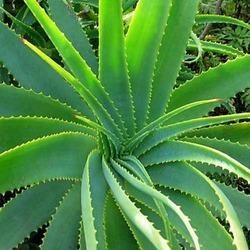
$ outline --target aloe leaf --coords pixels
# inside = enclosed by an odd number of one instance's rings
[[[126,36],[127,59],[129,72],[130,75],[132,92],[135,109],[135,114],[137,129],[141,129],[146,121],[150,96],[150,92],[153,76],[155,64],[161,41],[165,28],[169,14],[171,2],[170,0],[160,0],[156,2],[149,0],[140,0],[138,3]]]
[[[72,88],[66,84],[62,77],[57,74],[42,60],[38,57],[23,44],[21,40],[13,31],[9,30],[7,26],[0,22],[0,44],[4,44],[4,46],[0,46],[0,59],[3,63],[11,72],[15,76],[16,80],[20,83],[20,85],[28,89],[32,89],[36,92],[41,92],[46,95],[51,95],[52,98],[57,99],[63,103],[66,103],[76,109],[77,109],[85,114],[90,115],[89,109],[82,101],[78,94],[74,92]],[[16,56],[9,56],[9,51],[10,51]],[[18,59],[20,63],[16,63]]]
[[[190,234],[191,237],[193,241],[195,248],[196,249],[200,249],[198,238],[195,232],[190,223],[188,218],[177,205],[173,202],[166,196],[165,196],[152,187],[142,182],[138,179],[132,175],[126,170],[124,168],[113,161],[112,160],[112,165],[119,174],[127,181],[136,188],[142,192],[149,195],[154,198],[158,200],[163,204],[173,210],[180,218]]]
[[[203,14],[201,15],[197,15],[195,20],[197,24],[198,23],[220,23],[231,24],[243,27],[249,29],[250,29],[250,25],[247,23],[243,21],[236,18],[231,17],[222,15],[208,14]]]
[[[145,215],[143,215],[140,211],[129,198],[121,187],[106,163],[104,159],[102,164],[104,175],[110,187],[115,198],[122,210],[131,221],[145,236],[157,249],[162,250],[170,249],[168,245],[168,243],[160,234],[148,220]]]
[[[204,105],[211,104],[209,103],[221,102],[221,100],[219,99],[210,99],[212,100],[207,100],[190,103],[181,107],[178,108],[170,112],[163,115],[146,126],[137,133],[129,140],[128,141],[126,146],[125,149],[133,149],[133,147],[137,145],[137,143],[141,141],[146,136],[167,121],[173,117],[177,116],[187,110]]]
[[[190,218],[190,222],[195,229],[202,249],[210,250],[211,249],[219,250],[223,248],[228,249],[236,249],[233,245],[233,240],[225,229],[202,204],[200,201],[193,196],[186,194],[183,189],[180,191],[161,187],[157,189],[165,195],[170,197],[170,199],[180,206],[185,213]],[[169,209],[167,209],[169,220],[174,231],[181,235],[185,240],[193,249],[193,245],[192,240],[188,232],[174,212]],[[147,197],[131,186],[126,184],[126,191],[128,191],[129,195],[133,196],[139,203],[143,204],[151,210],[157,213],[157,209],[149,196]],[[161,172],[167,172],[165,167],[162,166]],[[214,191],[210,190],[214,197],[215,196]],[[164,185],[169,182],[164,180]],[[168,173],[164,173],[165,177]],[[211,189],[211,188],[208,184],[208,188]],[[148,215],[148,213],[144,213]]]
[[[60,203],[59,208],[58,206],[54,215],[53,213],[52,219],[49,223],[49,227],[45,235],[41,249],[45,250],[56,249],[77,249],[77,241],[79,232],[81,215],[80,196],[80,183],[76,183],[66,195]]]
[[[94,74],[89,67],[84,59],[80,56],[79,52],[75,49],[71,43],[66,37],[59,29],[57,26],[50,18],[36,0],[25,0],[26,4],[35,17],[41,25],[51,40],[54,44],[56,48],[62,56],[65,62],[71,70],[76,77],[82,82],[88,86],[93,85],[101,87],[100,86]]]
[[[0,154],[0,180],[1,184],[0,188],[0,192],[3,192],[38,182],[55,178],[67,178],[72,179],[81,178],[82,172],[88,153],[92,151],[95,146],[94,140],[88,136],[78,133],[60,133],[62,134],[53,135],[32,141]]]
[[[0,244],[2,248],[7,249],[12,249],[18,245],[26,237],[33,231],[37,229],[48,221],[51,215],[55,212],[55,208],[58,206],[60,201],[67,190],[71,187],[72,183],[63,181],[54,181],[41,184],[30,188],[24,191],[15,198],[6,204],[5,207],[0,210],[0,227],[1,231]]]
[[[91,70],[84,59],[80,56],[79,52],[75,49],[71,43],[59,29],[56,25],[50,18],[36,0],[25,0],[25,2],[33,14],[44,29],[47,34],[61,55],[65,62],[72,72],[73,74],[89,91],[102,105],[110,114],[115,121],[122,127],[122,122],[121,124],[120,118],[111,101],[107,94],[93,72]]]
[[[95,130],[89,128],[78,124],[59,120],[39,117],[13,117],[9,118],[0,118],[1,143],[0,146],[0,153],[27,142],[31,140],[37,139],[37,138],[59,133],[66,132],[79,132],[93,136],[97,135],[96,134]],[[16,130],[18,132],[16,135]]]
[[[250,113],[245,113],[241,114],[236,114],[228,115],[213,117],[208,117],[193,119],[177,123],[162,127],[154,131],[145,138],[137,147],[133,152],[136,156],[138,156],[144,153],[148,150],[160,143],[169,139],[177,136],[181,136],[184,133],[190,130],[193,130],[198,128],[225,122],[232,121],[240,119],[245,119],[250,118]]]
[[[238,143],[233,143],[229,141],[221,140],[215,139],[217,138],[212,139],[200,137],[197,137],[189,138],[186,137],[181,140],[202,145],[218,150],[228,155],[236,160],[240,162],[248,168],[250,169],[250,161],[249,157],[250,153],[250,147],[246,146],[247,145],[242,145]]]
[[[149,117],[149,121],[152,121],[157,118],[163,114],[167,106],[168,101],[173,88],[181,66],[182,60],[184,59],[187,43],[190,35],[190,31],[193,25],[199,1],[197,0],[187,0],[185,1],[173,1],[173,5],[170,12],[170,16],[168,20],[166,29],[161,44],[157,61],[155,68],[154,77],[152,87],[152,93],[150,105]]]
[[[7,17],[11,19],[12,23],[12,25],[15,24],[19,29],[19,30],[21,29],[23,33],[27,33],[32,41],[39,46],[44,47],[45,47],[46,42],[42,35],[33,28],[30,26],[29,26],[23,22],[19,20],[4,9],[0,7],[0,11],[1,11],[6,14]]]
[[[115,250],[119,249],[120,250],[125,250],[129,249],[134,250],[138,250],[138,246],[130,230],[128,225],[123,217],[123,216],[117,205],[114,200],[114,199],[110,193],[109,193],[106,199],[105,216],[105,223],[104,221],[106,236],[106,249]]]
[[[226,169],[230,172],[234,173],[238,176],[243,178],[250,182],[250,170],[245,166],[231,157],[226,154],[212,148],[198,144],[194,143],[179,141],[167,141],[153,148],[145,154],[140,157],[140,159],[144,165],[148,166],[149,165],[157,164],[165,162],[182,161],[199,162],[211,164],[221,167],[222,169]]]
[[[235,56],[233,57],[240,56],[244,56],[245,54],[245,53],[237,49],[227,45],[214,42],[205,41],[201,41],[201,46],[203,51],[214,52],[220,54],[231,56]],[[197,49],[197,45],[193,42],[189,42],[188,46],[188,49]]]
[[[130,135],[134,133],[134,120],[133,113],[131,92],[125,55],[125,47],[123,26],[122,19],[122,0],[114,1],[111,5],[109,0],[103,0],[99,2],[99,13],[100,11],[99,20],[99,59],[100,57],[99,76],[100,80],[104,87],[106,89],[118,110],[127,129],[128,134]]]
[[[79,113],[70,107],[42,94],[38,94],[30,90],[26,90],[22,88],[17,88],[3,84],[0,84],[0,116],[10,117],[13,116],[41,116],[45,117],[56,118],[68,121],[73,121],[75,122],[79,120],[75,116]],[[15,96],[15,98],[11,97]]]
[[[188,103],[195,101],[212,98],[216,98],[227,99],[233,96],[237,92],[249,87],[250,81],[250,73],[249,69],[250,65],[250,55],[245,55],[247,56],[237,58],[237,59],[230,61],[225,64],[222,64],[215,68],[213,68],[189,81],[185,84],[176,89],[171,96],[167,112],[182,106]],[[199,117],[206,114],[215,107],[215,104],[209,104],[206,106],[202,106],[197,108],[191,109],[173,119],[176,121],[185,120],[189,119]],[[207,87],[208,85],[210,91],[204,91]],[[168,123],[173,123],[174,121],[172,120]],[[237,77],[240,75],[242,77]]]
[[[135,200],[136,200],[136,205],[141,209],[142,213],[146,215],[149,219],[151,221],[152,221],[157,228],[158,229],[162,232],[164,231],[164,224],[161,218],[157,213],[157,212],[152,209],[152,208],[147,205],[149,204],[144,204],[139,201],[133,198]],[[176,235],[177,237],[176,230],[172,227],[170,227],[170,231],[171,243],[171,249],[177,250],[181,250],[182,248],[181,243],[177,241]],[[141,249],[156,249],[155,248],[151,246],[152,247],[148,246],[148,242],[142,242],[143,240],[144,239],[140,238],[141,244],[140,243]]]
[[[57,72],[76,90],[91,109],[100,122],[101,122],[106,129],[118,134],[120,134],[120,130],[119,129],[108,112],[103,106],[87,88],[78,81],[80,80],[77,79],[67,71],[58,64],[51,59],[44,53],[32,44],[27,41],[28,40],[23,40],[24,43],[36,53],[45,61]]]
[[[112,161],[111,159],[111,163],[119,167],[118,163],[119,164],[127,169],[135,175],[139,180],[153,188],[154,188],[154,185],[151,179],[143,165],[134,157],[130,156],[131,157],[124,157],[125,161],[117,160],[117,162]],[[153,198],[154,201],[163,223],[164,227],[163,231],[166,236],[169,240],[170,247],[174,248],[175,242],[175,238],[168,222],[168,216],[166,212],[166,210],[163,203],[157,199]]]
[[[197,235],[200,241],[200,244],[204,250],[208,250],[212,249],[216,250],[227,249],[237,249],[233,244],[233,240],[225,229],[199,201],[193,197],[184,194],[177,191],[166,189],[161,188],[160,190],[164,195],[168,195],[174,202],[180,206],[184,212],[190,219],[193,226],[196,230]]]
[[[185,168],[183,168],[185,175],[183,175],[184,179],[189,177],[189,173],[191,173],[197,176],[197,181],[200,177],[202,183],[203,182],[207,182],[207,186],[208,184],[210,190],[213,190],[214,194],[218,197],[220,205],[222,206],[222,210],[225,214],[226,216],[226,220],[229,222],[230,226],[230,232],[232,232],[234,237],[233,242],[233,243],[237,248],[238,249],[243,249],[247,250],[248,249],[246,241],[237,215],[232,205],[228,199],[219,187],[212,181],[206,176],[199,171],[197,170],[189,164],[185,164]],[[151,176],[155,183],[162,184],[160,185],[168,186],[167,182],[165,182],[164,178],[161,178],[164,172],[165,172],[164,168],[158,168],[158,172],[155,176]],[[186,191],[184,190],[186,189],[182,190],[180,191]],[[165,175],[166,177],[166,172]]]
[[[237,142],[250,146],[250,133],[246,132],[250,130],[250,122],[240,122],[242,123],[237,123],[228,125],[212,126],[214,127],[205,128],[201,128],[201,129],[186,133],[185,135],[189,137],[196,136],[200,136],[212,138],[222,139],[229,140],[236,143]]]
[[[249,211],[250,203],[249,195],[248,195],[233,188],[229,186],[227,186],[221,183],[216,183],[216,184],[223,192],[228,198],[232,204],[237,213],[237,214],[242,225],[248,228],[250,227],[250,223],[249,219],[250,213]]]
[[[88,157],[84,170],[82,181],[81,195],[82,213],[82,217],[85,235],[86,245],[88,249],[105,249],[105,235],[103,223],[104,223],[104,207],[106,195],[108,190],[108,186],[103,175],[102,168],[101,169],[102,161],[101,154],[97,151],[92,151]]]
[[[49,11],[53,19],[56,23],[60,29],[65,35],[72,43],[72,44],[86,61],[87,63],[95,73],[98,71],[98,65],[96,57],[89,42],[88,38],[85,32],[82,28],[74,11],[70,5],[70,3],[65,1],[61,1],[48,0],[49,7]]]

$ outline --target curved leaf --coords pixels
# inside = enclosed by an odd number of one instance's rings
[[[83,167],[89,153],[95,147],[95,143],[93,139],[83,134],[77,133],[63,133],[46,137],[29,142],[23,145],[0,154],[0,192],[2,192],[41,181],[48,180],[55,178],[68,178],[70,179],[81,178]]]
[[[8,117],[15,116],[39,116],[57,118],[68,121],[79,121],[74,117],[79,113],[68,106],[57,101],[49,97],[45,96],[41,94],[37,94],[30,90],[26,90],[22,88],[18,88],[4,84],[0,84],[0,116]]]
[[[103,175],[102,169],[101,167],[102,163],[102,159],[100,154],[98,151],[94,151],[89,154],[84,170],[82,181],[81,195],[82,215],[83,224],[85,235],[86,247],[89,249],[105,249],[105,235],[103,223],[104,223],[104,207],[106,195],[108,190],[108,186]]]
[[[238,58],[232,61],[227,62],[226,64],[222,64],[215,68],[213,68],[202,74],[194,78],[178,88],[174,91],[170,100],[169,105],[167,109],[168,112],[176,108],[184,105],[191,102],[201,100],[212,98],[217,98],[226,99],[232,97],[235,93],[240,91],[250,86],[250,73],[249,69],[250,65],[250,55],[246,55],[246,56]],[[185,120],[202,116],[206,114],[215,107],[215,104],[207,104],[209,105],[191,109],[173,119],[176,121]],[[209,91],[203,91],[209,87]],[[171,119],[168,124],[174,122]]]
[[[106,162],[103,159],[103,165],[102,163],[104,175],[110,187],[115,198],[122,210],[131,221],[145,236],[157,249],[161,250],[165,250],[170,249],[168,245],[168,243],[160,234],[140,211],[131,201],[119,184],[109,168]]]
[[[98,65],[97,60],[90,44],[87,36],[85,32],[82,28],[78,19],[69,3],[65,1],[61,1],[48,0],[49,7],[49,11],[53,19],[65,35],[72,43],[73,45],[84,59],[85,59],[87,63],[95,73],[98,71]]]
[[[8,249],[12,249],[15,247],[29,235],[32,231],[37,230],[38,227],[44,224],[48,221],[50,217],[55,211],[62,197],[71,186],[72,184],[71,182],[59,181],[54,181],[41,184],[30,188],[24,191],[14,199],[7,203],[5,207],[0,210],[0,225],[1,233],[0,242],[1,248]]]
[[[245,166],[239,162],[232,158],[226,154],[212,148],[198,144],[188,142],[176,141],[167,141],[153,148],[145,154],[140,157],[140,159],[146,166],[165,162],[180,161],[184,160],[185,161],[206,163],[215,165],[234,173],[238,176],[244,178],[250,183],[250,170]]]
[[[37,139],[37,138],[54,134],[65,132],[82,132],[82,133],[94,136],[96,133],[94,130],[79,124],[53,119],[38,117],[12,117],[10,118],[0,118],[1,143],[0,146],[0,153],[22,144],[31,140]],[[18,131],[18,133],[15,132]]]
[[[62,77],[57,74],[45,63],[24,45],[19,37],[4,24],[0,22],[0,44],[4,44],[4,46],[0,46],[0,59],[16,78],[20,85],[28,89],[32,89],[36,92],[41,92],[47,95],[51,95],[53,98],[58,99],[62,102],[72,106],[85,114],[91,115],[88,108],[81,100],[79,95],[69,86],[65,82]],[[11,51],[13,56],[9,56],[9,51]]]
[[[76,183],[68,192],[60,203],[59,207],[57,207],[56,212],[52,217],[52,221],[50,223],[45,235],[41,249],[45,250],[58,249],[77,249],[77,241],[79,232],[81,216],[80,195],[80,183]]]

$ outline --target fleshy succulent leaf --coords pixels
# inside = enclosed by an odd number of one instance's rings
[[[152,87],[152,94],[150,106],[149,117],[149,121],[153,120],[164,114],[171,93],[177,78],[181,65],[183,59],[185,55],[186,47],[190,34],[191,28],[194,23],[195,14],[196,14],[199,1],[197,0],[188,0],[184,2],[180,1],[173,1],[171,9],[170,14],[165,31],[161,44],[157,61],[155,68],[154,77]]]
[[[31,184],[37,182],[58,178],[80,179],[82,172],[88,153],[94,149],[96,143],[92,138],[80,133],[60,133],[62,134],[53,135],[32,141],[0,154],[0,180],[1,184],[0,188],[0,192],[3,192]],[[36,167],[34,169],[34,163]]]
[[[68,191],[66,195],[60,203],[56,210],[55,214],[53,214],[52,219],[49,223],[49,226],[45,235],[41,249],[45,250],[56,249],[77,249],[77,241],[79,232],[81,215],[80,196],[81,196],[80,189],[80,183],[78,182]],[[67,214],[67,216],[64,215]]]
[[[146,121],[150,96],[150,92],[154,69],[161,41],[166,25],[171,5],[172,0],[160,0],[156,3],[150,0],[140,0],[138,3],[126,36],[127,58],[128,66],[131,82],[132,95],[135,108],[135,115],[137,128],[141,129]]]
[[[54,181],[45,183],[29,188],[21,193],[17,197],[6,204],[5,207],[0,210],[0,226],[1,230],[0,245],[5,249],[12,249],[17,246],[21,241],[33,231],[38,229],[41,226],[49,221],[50,217],[55,211],[55,210],[63,196],[71,186],[73,184],[71,182],[59,181]]]

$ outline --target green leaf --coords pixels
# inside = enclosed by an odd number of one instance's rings
[[[173,93],[167,110],[168,112],[178,107],[180,107],[188,103],[195,101],[212,98],[216,98],[227,99],[233,96],[237,92],[238,92],[250,86],[250,73],[249,69],[250,65],[250,56],[246,54],[246,56],[238,58],[232,61],[227,62],[226,64],[222,64],[215,68],[213,68],[189,81],[185,84],[176,89]],[[193,118],[199,117],[206,114],[215,107],[215,104],[209,104],[206,106],[198,107],[188,111],[174,118],[175,121],[185,120]],[[208,88],[206,87],[209,86],[209,91],[204,91]],[[172,124],[173,120],[167,122]]]
[[[83,167],[89,153],[94,148],[95,144],[93,139],[81,133],[62,133],[60,134],[46,137],[29,142],[23,145],[0,154],[0,192],[3,192],[24,186],[34,183],[55,178],[68,178],[70,179],[81,178]]]
[[[168,20],[166,29],[162,40],[157,62],[155,68],[154,77],[152,87],[152,94],[150,106],[149,117],[149,121],[152,121],[160,116],[164,113],[171,93],[173,88],[181,66],[182,61],[184,58],[187,44],[190,34],[191,29],[194,23],[195,13],[196,15],[199,0],[187,0],[183,1],[174,1],[170,12],[170,16]]]
[[[204,128],[187,133],[185,135],[189,137],[196,136],[200,136],[212,138],[222,139],[229,140],[236,143],[238,142],[242,144],[246,144],[246,145],[250,146],[250,133],[247,133],[247,131],[250,131],[250,122],[243,122],[239,123],[226,125],[215,126],[207,128]]]
[[[250,151],[250,147],[237,143],[233,143],[229,141],[215,139],[212,139],[200,137],[188,138],[186,137],[181,140],[202,145],[218,150],[228,155],[241,163],[250,169],[250,157],[249,159]]]
[[[80,183],[76,183],[68,192],[60,203],[59,207],[57,207],[56,212],[53,216],[45,235],[41,249],[45,250],[58,249],[77,249],[78,238],[80,226],[81,214],[80,198],[81,194]]]
[[[85,32],[82,28],[74,11],[71,6],[69,2],[60,0],[61,1],[48,0],[49,7],[49,11],[53,19],[56,23],[60,29],[65,35],[72,43],[72,44],[86,61],[87,63],[95,73],[98,71],[98,65],[97,60],[90,44],[87,36]]]
[[[10,118],[0,118],[0,126],[1,136],[0,153],[1,153],[14,147],[22,144],[31,140],[37,139],[37,138],[54,134],[65,132],[79,132],[90,135],[94,136],[97,134],[94,130],[79,124],[53,119],[37,117],[12,117]],[[18,133],[15,132],[18,131]]]
[[[100,57],[99,76],[100,80],[104,87],[106,89],[118,110],[121,117],[125,123],[125,126],[129,135],[134,135],[134,120],[133,113],[131,92],[125,55],[125,50],[124,35],[122,19],[122,0],[114,1],[110,4],[110,0],[103,0],[99,2],[99,59]]]
[[[162,127],[156,130],[147,136],[137,147],[133,152],[136,156],[139,156],[160,143],[174,137],[179,136],[189,130],[193,130],[200,127],[204,127],[210,125],[214,125],[220,123],[236,120],[250,118],[250,113],[244,113],[242,114],[236,114],[228,115],[213,117],[208,117],[193,119],[177,123]]]
[[[233,244],[233,240],[225,229],[199,201],[193,197],[184,194],[176,191],[161,188],[162,193],[169,196],[173,201],[181,207],[185,214],[190,218],[192,226],[196,228],[196,232],[200,242],[200,244],[204,250],[211,250],[211,249],[215,250],[228,249],[226,250],[232,249],[236,249]]]
[[[76,109],[77,109],[85,114],[90,115],[89,109],[82,101],[79,95],[69,86],[65,82],[62,77],[57,74],[42,60],[33,53],[30,49],[25,46],[19,37],[4,24],[0,22],[0,44],[4,44],[6,46],[0,46],[0,59],[3,63],[11,72],[15,77],[15,78],[20,84],[22,86],[28,89],[32,89],[36,92],[41,92],[46,95],[51,95],[51,97],[55,99],[59,99],[61,102],[66,103]],[[10,50],[13,56],[9,55]]]
[[[30,90],[26,90],[22,88],[18,88],[10,86],[4,84],[0,84],[0,116],[10,117],[11,116],[41,116],[46,117],[57,118],[68,121],[79,121],[74,117],[79,113],[68,106],[57,101],[49,97],[45,96],[41,94],[38,94]]]
[[[232,232],[234,237],[233,244],[237,245],[237,249],[243,249],[247,250],[248,249],[246,241],[237,215],[232,205],[228,199],[217,185],[206,176],[196,169],[189,164],[185,164],[183,167],[183,175],[180,175],[185,179],[189,179],[190,172],[197,180],[200,179],[200,183],[205,183],[209,188],[200,188],[196,189],[196,192],[207,189],[214,193],[213,196],[215,195],[218,197],[219,203],[222,207],[222,211],[226,214],[226,219],[230,225],[230,232]],[[160,184],[164,186],[168,186],[168,181],[161,177],[169,174],[164,168],[159,167],[155,175],[151,176],[154,182]],[[189,180],[189,190],[192,186]],[[208,200],[208,197],[202,197],[202,199]],[[191,183],[195,186],[195,181]],[[185,192],[185,189],[179,191]],[[152,172],[154,169],[152,166]],[[177,168],[180,166],[176,166]],[[180,177],[179,180],[180,183]]]
[[[127,181],[136,188],[142,192],[146,194],[151,196],[151,197],[156,199],[176,213],[182,221],[189,233],[195,246],[195,249],[200,249],[198,238],[194,230],[190,224],[189,219],[182,211],[179,207],[166,196],[165,196],[155,189],[153,187],[149,186],[138,179],[132,175],[126,170],[121,166],[114,161],[111,161],[112,165],[119,174]],[[168,220],[168,217],[164,219]]]
[[[184,160],[185,161],[206,163],[215,165],[234,173],[238,176],[243,178],[250,182],[250,170],[245,166],[231,157],[226,154],[212,148],[198,144],[188,142],[178,141],[167,141],[153,148],[145,154],[140,157],[140,159],[146,166],[165,162],[180,161]]]
[[[250,206],[250,202],[249,195],[247,195],[244,193],[232,188],[232,187],[224,185],[224,184],[215,182],[217,183],[216,184],[223,192],[228,198],[232,204],[237,213],[237,214],[242,225],[248,228],[250,228],[250,220],[249,222],[250,214],[249,208]]]
[[[215,195],[213,190],[207,182],[202,178],[200,178],[196,169],[192,168],[184,162],[173,162],[169,163],[166,163],[155,166],[149,167],[147,169],[150,176],[155,184],[162,185],[170,188],[175,190],[179,190],[182,192],[190,194],[195,197],[201,200],[205,203],[209,203],[211,207],[212,205],[217,211],[222,211],[221,205],[218,201],[218,197]],[[192,185],[189,184],[192,183]]]
[[[38,227],[46,223],[54,212],[60,201],[62,197],[71,186],[72,184],[71,182],[59,181],[54,181],[41,184],[30,188],[24,191],[19,195],[15,198],[6,204],[5,207],[0,210],[0,227],[1,233],[0,242],[1,248],[6,249],[12,249],[18,245],[26,237],[33,231],[38,229]]]
[[[24,1],[43,28],[61,55],[65,62],[76,78],[78,80],[88,89],[92,96],[96,97],[96,98],[102,105],[104,109],[108,111],[113,119],[122,127],[122,123],[119,116],[117,112],[112,104],[112,102],[105,91],[93,72],[91,70],[84,59],[80,56],[79,52],[75,49],[71,43],[59,29],[56,25],[50,18],[36,0],[26,0]],[[81,94],[77,88],[76,90]]]
[[[235,18],[228,16],[221,15],[209,14],[204,14],[200,15],[197,15],[195,20],[197,24],[198,23],[220,23],[231,24],[243,27],[249,29],[250,29],[250,25],[247,23],[243,21],[236,18]]]
[[[0,7],[0,10],[4,13],[5,13],[7,17],[11,19],[12,23],[12,25],[15,24],[23,34],[27,34],[29,37],[33,42],[41,47],[45,47],[46,42],[42,35],[33,28],[34,27],[29,26],[15,17],[10,13],[4,9]]]
[[[245,54],[245,53],[231,46],[214,42],[206,41],[200,41],[201,43],[201,47],[203,51],[213,52],[216,53],[231,56],[244,56]],[[188,47],[188,49],[197,49],[197,45],[193,42],[189,42]]]
[[[102,168],[102,159],[100,153],[97,151],[92,151],[88,157],[84,170],[82,181],[81,195],[82,213],[82,217],[85,235],[86,245],[88,249],[105,249],[105,235],[103,223],[104,223],[104,209],[105,199],[108,190],[108,186],[103,175]]]
[[[127,33],[126,37],[127,57],[128,67],[130,75],[132,92],[135,109],[135,114],[137,129],[141,129],[146,121],[150,96],[150,92],[153,76],[155,64],[161,41],[167,21],[169,13],[171,2],[170,0],[160,0],[155,3],[155,1],[147,0],[140,0],[138,3]]]
[[[109,193],[106,199],[105,214],[105,221],[104,226],[105,224],[106,242],[106,249],[113,250],[118,250],[116,249],[123,250],[138,250],[138,246],[130,230],[128,225],[122,215],[122,214],[114,200],[114,199],[110,193]]]
[[[126,149],[132,150],[134,146],[135,146],[141,141],[150,133],[152,132],[159,127],[164,123],[173,117],[177,116],[185,111],[194,108],[192,107],[196,107],[209,104],[210,103],[219,102],[222,100],[218,99],[210,99],[212,100],[207,100],[190,103],[174,110],[163,115],[157,119],[153,121],[149,124],[143,128],[137,133],[129,140],[128,140],[127,144],[125,148]]]
[[[160,249],[165,250],[170,249],[168,245],[168,242],[160,235],[159,231],[155,229],[153,225],[147,220],[146,216],[142,214],[138,208],[134,205],[121,187],[109,168],[104,159],[102,164],[103,168],[104,175],[108,183],[117,202],[124,213],[131,221],[145,236],[157,249],[162,250]]]
[[[36,53],[45,61],[69,83],[79,94],[88,105],[91,109],[100,122],[102,123],[104,127],[107,131],[109,130],[115,133],[120,134],[120,131],[118,127],[114,122],[112,118],[108,112],[103,106],[96,98],[85,86],[80,83],[78,79],[77,79],[62,67],[54,61],[44,53],[26,40],[24,40],[24,43]],[[85,119],[86,118],[77,117],[81,120]]]

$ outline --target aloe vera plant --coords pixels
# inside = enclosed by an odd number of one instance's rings
[[[122,1],[99,0],[99,46],[97,58],[69,3],[65,1],[48,0],[49,15],[42,9],[36,0],[24,0],[27,6],[41,25],[62,57],[63,66],[52,60],[38,47],[18,36],[5,25],[0,22],[0,59],[21,84],[19,88],[0,84],[0,193],[23,187],[21,193],[4,205],[0,212],[0,249],[13,249],[41,225],[48,224],[41,249],[183,249],[248,249],[242,226],[250,228],[249,197],[236,189],[208,178],[206,173],[233,174],[250,182],[250,122],[238,123],[240,119],[249,120],[250,113],[246,113],[212,117],[206,116],[209,111],[241,90],[250,86],[250,55],[240,55],[235,59],[210,70],[190,80],[178,88],[174,88],[197,13],[198,0],[173,1],[169,0],[139,0],[126,34],[123,29]],[[228,229],[224,228],[225,223],[230,224]],[[224,46],[223,51],[231,51]]]

